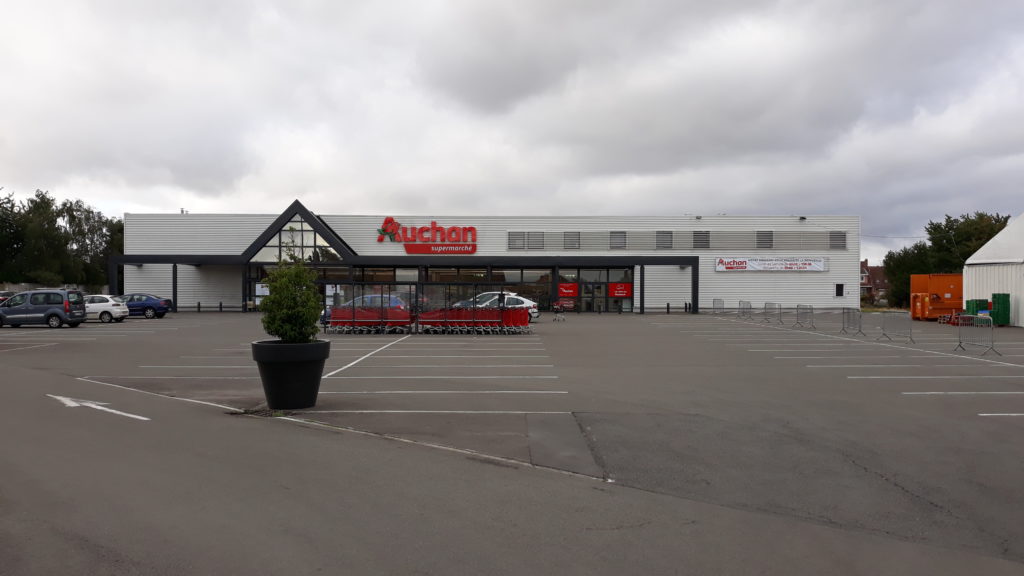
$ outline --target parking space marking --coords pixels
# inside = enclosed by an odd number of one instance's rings
[[[551,356],[545,355],[382,355],[377,358],[548,358]]]
[[[953,396],[964,395],[1024,395],[1024,391],[949,391],[945,392],[939,391],[931,391],[929,392],[902,392],[901,395],[916,396],[941,395],[949,395]]]
[[[322,391],[318,393],[323,394],[356,395],[395,394],[500,394],[568,394],[568,391],[553,391],[549,390],[533,391],[503,390],[471,390],[467,391],[449,390],[390,390],[386,391]]]
[[[773,359],[854,359],[863,358],[867,359],[888,358],[896,359],[897,358],[909,358],[912,356],[884,355],[883,356],[877,355],[857,356],[851,355],[845,355],[841,356],[777,356]]]
[[[985,375],[973,374],[971,375],[937,375],[933,376],[915,375],[901,375],[903,376],[889,375],[857,376],[847,376],[847,379],[1024,379],[1024,375]]]
[[[977,364],[852,364],[842,365],[837,364],[833,365],[805,365],[806,368],[843,368],[847,369],[852,368],[904,368],[927,367],[945,368],[946,367],[977,367]]]
[[[169,399],[210,406],[233,411],[242,412],[242,409],[230,406],[204,401],[175,396],[170,396],[115,384],[98,380],[95,378],[110,378],[108,377],[97,377],[88,376],[76,378],[78,380],[111,387]]]
[[[138,366],[138,368],[151,369],[202,369],[206,368],[213,369],[231,369],[254,368],[258,367],[254,364],[250,365],[210,365],[188,366],[175,365],[175,366],[143,365]]]
[[[572,414],[571,412],[563,411],[484,411],[462,410],[321,410],[319,411],[296,411],[295,414],[408,414],[481,414],[514,415],[541,414],[541,415]]]
[[[408,335],[391,342],[373,351],[350,363],[336,370],[329,373],[322,378],[330,377],[337,373],[342,371],[383,350],[393,345],[408,339],[412,335]]]
[[[482,365],[466,364],[462,365],[456,364],[432,365],[404,365],[398,364],[380,365],[374,364],[367,367],[380,368],[414,368],[418,369],[447,368],[554,368],[554,364],[515,364],[493,365]]]
[[[25,346],[7,349],[0,349],[0,352],[7,352],[14,351],[31,349],[44,347],[53,346],[57,345],[57,343],[45,343],[39,344],[29,346]]]
[[[985,417],[1024,417],[1024,413],[979,413],[978,416]]]
[[[389,379],[408,380],[419,379],[428,380],[443,379],[447,380],[452,379],[557,379],[560,377],[553,375],[527,375],[523,376],[515,375],[501,375],[469,376],[465,375],[457,376],[438,375],[434,376],[414,375],[416,376],[403,376],[399,375],[389,376],[332,376],[328,375],[323,377],[323,379]]]

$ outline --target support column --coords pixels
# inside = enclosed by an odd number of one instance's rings
[[[640,313],[645,315],[645,266],[640,264]]]
[[[691,314],[699,314],[699,257],[698,262],[691,267],[691,297],[692,299]]]
[[[172,304],[171,311],[176,312],[178,311],[177,307],[178,303],[178,280],[177,276],[178,268],[175,262],[172,266]]]

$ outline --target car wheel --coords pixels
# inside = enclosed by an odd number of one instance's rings
[[[113,320],[112,316],[109,312],[105,311],[100,313],[99,318],[100,322],[105,323],[109,323]]]
[[[46,318],[46,324],[51,328],[60,328],[62,324],[61,318],[55,314],[52,314]]]
[[[18,324],[11,324],[11,327],[14,328],[18,328],[22,325]]]
[[[154,309],[150,307],[146,307],[144,311],[144,317],[148,319],[152,319],[156,317],[156,313]]]
[[[77,322],[73,323],[68,323],[68,327],[71,328],[75,328],[79,327],[81,323],[80,322]]]

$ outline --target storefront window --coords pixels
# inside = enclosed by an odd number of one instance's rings
[[[365,268],[363,271],[363,276],[362,281],[367,282],[391,282],[395,281],[395,272],[394,268]]]
[[[492,279],[496,282],[502,282],[517,283],[522,281],[522,271],[518,269],[494,269],[492,272]]]
[[[552,272],[551,269],[523,269],[523,283],[533,283],[550,282]]]
[[[621,269],[613,268],[609,270],[609,281],[618,283],[629,282],[633,282],[633,272],[632,268],[625,268]]]
[[[273,246],[267,246],[259,250],[253,257],[251,261],[256,262],[277,262],[279,259],[279,247],[275,245]]]
[[[418,282],[419,278],[419,268],[397,268],[395,272],[395,277],[397,282]]]
[[[580,273],[580,282],[608,282],[608,275],[607,270],[599,269],[582,269]]]
[[[349,274],[349,267],[332,267],[324,269],[324,277],[329,284],[334,284],[346,282],[350,281]]]
[[[464,268],[459,270],[459,282],[482,282],[487,281],[487,274],[486,269],[474,269]]]
[[[559,271],[559,281],[563,283],[572,283],[577,282],[579,278],[578,269],[570,268],[560,268]]]
[[[458,282],[458,271],[454,268],[430,268],[428,272],[428,282],[447,283]]]

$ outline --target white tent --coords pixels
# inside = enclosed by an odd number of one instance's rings
[[[1021,310],[1024,300],[1024,217],[1019,216],[1010,221],[1007,226],[967,260],[964,269],[964,299],[990,299],[994,293],[1010,293],[1010,324],[1014,326],[1024,326],[1024,315]]]

